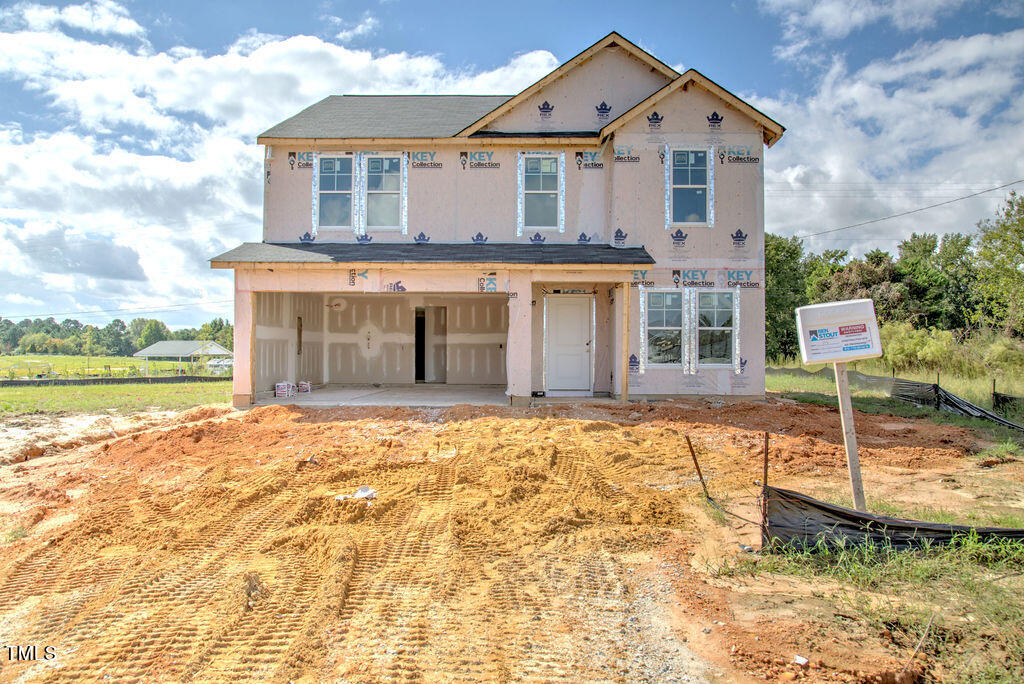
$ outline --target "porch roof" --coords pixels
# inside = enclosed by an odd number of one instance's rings
[[[576,265],[653,265],[654,260],[644,247],[616,247],[605,244],[575,244],[465,243],[377,243],[363,244],[341,243],[243,243],[237,247],[211,259],[213,266],[227,266],[233,264],[266,263],[323,264],[336,263],[454,263],[465,264],[484,263]]]

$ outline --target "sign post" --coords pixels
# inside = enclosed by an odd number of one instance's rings
[[[837,362],[833,364],[837,388],[838,400],[845,447],[854,508],[859,511],[866,512],[866,505],[860,468],[854,424],[852,405],[849,389],[846,362]]]
[[[803,364],[826,363],[833,364],[853,501],[856,511],[867,511],[860,469],[846,363],[855,360],[879,357],[882,353],[879,331],[872,299],[861,299],[800,307],[796,311],[796,319]]]

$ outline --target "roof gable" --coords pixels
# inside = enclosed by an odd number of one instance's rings
[[[691,86],[699,87],[717,97],[749,118],[761,129],[764,143],[770,147],[783,135],[786,128],[702,74],[694,69],[690,69],[683,74],[603,127],[600,132],[602,139],[613,133],[659,102],[680,90],[685,90]]]
[[[645,68],[638,73],[648,73],[652,75],[647,93],[668,81],[678,77],[678,72],[624,38],[616,32],[612,32],[547,75],[521,92],[486,114],[457,134],[459,138],[474,135],[485,135],[484,129],[492,127],[500,118],[505,117],[518,108],[526,105],[542,91],[553,87],[557,83],[585,65],[604,56],[607,51],[618,51],[619,60],[628,57]],[[633,95],[632,100],[638,99]]]

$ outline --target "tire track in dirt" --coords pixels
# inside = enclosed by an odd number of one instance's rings
[[[303,422],[274,407],[271,426],[263,427],[257,409],[218,440],[217,426],[175,430],[110,447],[109,460],[119,468],[135,457],[157,470],[179,442],[190,452],[173,468],[174,486],[134,472],[110,483],[118,497],[103,494],[47,546],[31,550],[0,579],[0,633],[11,643],[41,640],[59,645],[58,660],[31,670],[13,668],[2,673],[31,680],[88,679],[202,681],[263,678],[271,680],[600,680],[657,677],[674,658],[662,645],[623,637],[638,609],[619,549],[642,553],[684,520],[669,496],[645,484],[651,473],[632,429],[599,422],[582,431],[575,420],[506,421],[499,430],[492,419],[427,423],[404,419],[389,425],[381,421]],[[363,483],[379,490],[376,500],[335,500]],[[261,445],[250,453],[219,459],[217,451],[240,441]]]
[[[215,663],[224,653],[246,652],[245,660],[216,664],[226,674],[248,671],[250,665],[276,659],[288,647],[320,583],[297,553],[283,554],[280,559],[285,566],[299,569],[292,582],[231,631],[218,631],[218,620],[194,609],[225,599],[225,587],[231,586],[235,568],[251,560],[274,530],[284,527],[288,512],[299,506],[305,490],[317,480],[309,470],[279,488],[280,477],[268,476],[254,480],[256,496],[227,510],[193,534],[175,542],[175,551],[130,570],[117,561],[47,550],[19,565],[0,587],[7,608],[41,592],[62,597],[26,631],[32,643],[60,643],[66,658],[54,675],[59,678],[92,678],[99,672],[121,679],[158,674],[175,678],[186,673],[186,661],[198,643],[205,643],[217,634],[210,652]],[[189,512],[173,513],[170,505],[149,506],[150,515],[141,515],[143,523],[159,522],[171,529],[183,527]],[[125,504],[101,509],[91,520],[124,518],[129,512]],[[246,626],[265,617],[262,630]],[[104,535],[103,541],[116,545],[120,539]],[[130,540],[133,525],[127,525],[122,531]]]
[[[368,663],[389,677],[408,680],[423,677],[432,667],[421,658],[431,631],[430,605],[439,595],[445,572],[445,560],[450,557],[450,515],[458,461],[456,456],[435,463],[433,470],[416,484],[413,504],[400,525],[380,524],[379,537],[359,544],[356,562],[340,617],[344,624],[328,643],[328,648],[344,652],[339,674],[351,674],[362,671]],[[385,639],[389,645],[388,653],[380,653],[379,644]]]

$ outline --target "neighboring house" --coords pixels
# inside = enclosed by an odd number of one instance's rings
[[[145,359],[145,367],[144,374],[148,376],[148,361],[152,358],[178,359],[178,371],[181,372],[182,359],[187,359],[190,364],[198,357],[226,357],[230,363],[232,352],[216,342],[201,340],[163,340],[155,343],[135,352],[132,356]],[[211,359],[209,365],[218,359]]]
[[[506,386],[512,405],[526,404],[537,393],[658,397],[680,395],[764,395],[764,267],[763,150],[781,138],[783,127],[693,69],[680,74],[614,32],[516,96],[331,96],[261,134],[257,141],[266,147],[263,242],[242,245],[212,259],[212,267],[235,269],[234,403],[245,406],[279,382],[496,384]]]

